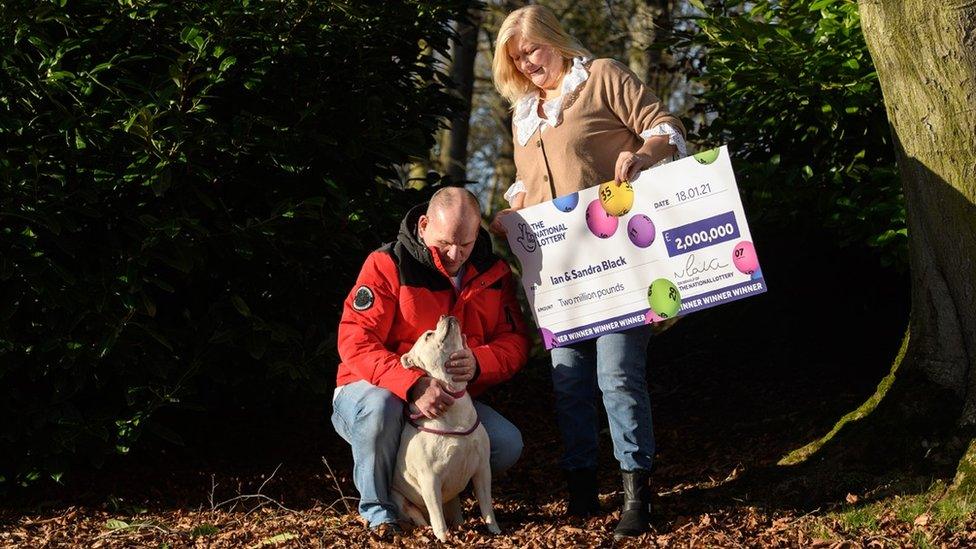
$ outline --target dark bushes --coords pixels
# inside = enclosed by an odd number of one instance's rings
[[[271,402],[321,394],[331,384],[335,365],[334,334],[339,305],[365,253],[393,233],[401,213],[421,197],[383,183],[412,155],[426,155],[439,119],[452,105],[439,67],[421,54],[426,47],[445,51],[450,32],[447,23],[466,7],[463,1],[349,3],[216,1],[62,1],[5,3],[0,9],[2,79],[0,87],[0,484],[58,476],[81,456],[97,462],[113,452],[126,452],[146,428],[175,441],[179,434],[153,425],[152,412],[165,405],[209,407],[212,398]]]

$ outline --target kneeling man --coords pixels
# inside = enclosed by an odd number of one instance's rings
[[[477,199],[466,189],[450,187],[437,191],[428,204],[415,207],[405,216],[397,239],[368,255],[355,285],[346,300],[338,334],[340,359],[332,418],[337,433],[351,445],[354,461],[353,480],[360,494],[359,513],[380,537],[399,532],[396,510],[389,492],[404,423],[404,403],[413,403],[425,417],[438,418],[454,401],[444,387],[418,370],[404,369],[401,358],[424,332],[435,327],[442,314],[457,317],[468,346],[450,357],[447,368],[455,381],[468,381],[467,389],[475,398],[489,387],[511,378],[526,362],[528,346],[523,319],[515,294],[515,283],[508,265],[493,254],[489,237],[480,225],[481,215]],[[493,478],[516,463],[522,449],[522,436],[515,426],[484,403],[473,403],[490,439],[490,462]]]

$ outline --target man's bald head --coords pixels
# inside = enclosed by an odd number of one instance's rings
[[[448,274],[455,275],[471,254],[480,229],[481,215],[480,206],[474,195],[465,189],[457,187],[447,187],[437,191],[431,198],[426,214],[420,217],[418,224],[419,236],[426,246],[436,249],[441,263]]]
[[[459,187],[445,187],[435,192],[430,199],[426,213],[427,216],[431,216],[439,211],[443,211],[447,212],[452,211],[458,213],[463,217],[471,215],[480,220],[481,213],[480,205],[476,197],[469,190]]]

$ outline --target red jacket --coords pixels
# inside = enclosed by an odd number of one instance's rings
[[[341,360],[337,377],[337,386],[363,380],[387,389],[406,401],[410,387],[423,375],[421,371],[402,367],[399,356],[408,352],[421,334],[435,326],[441,315],[452,315],[457,318],[478,363],[477,377],[469,383],[468,390],[475,396],[492,385],[509,380],[527,361],[528,343],[524,321],[515,294],[515,283],[508,265],[492,253],[490,239],[485,231],[481,230],[465,267],[460,292],[455,289],[435,250],[429,249],[417,238],[417,221],[427,206],[422,205],[412,209],[403,220],[397,241],[384,246],[367,257],[355,285],[346,299],[338,333],[338,348]]]

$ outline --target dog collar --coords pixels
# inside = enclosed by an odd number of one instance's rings
[[[451,436],[465,436],[470,434],[476,430],[481,425],[480,418],[476,418],[476,420],[471,428],[465,431],[449,431],[429,428],[419,425],[412,416],[408,416],[408,423],[414,427],[419,431],[440,435]]]
[[[429,428],[422,426],[417,423],[417,420],[424,418],[423,414],[418,413],[410,414],[409,410],[406,406],[404,409],[404,414],[407,418],[408,423],[420,431],[435,434],[449,436],[464,436],[473,433],[480,424],[480,417],[477,417],[472,427],[464,431],[449,431]],[[462,395],[465,391],[461,391],[458,395]]]
[[[409,411],[409,407],[404,407],[404,414],[410,418],[408,419],[415,420],[420,419],[426,417],[422,414],[420,412],[411,414]],[[461,390],[461,391],[454,393],[445,390],[444,392],[450,396],[454,399],[457,399],[462,397],[466,394],[466,390]]]

